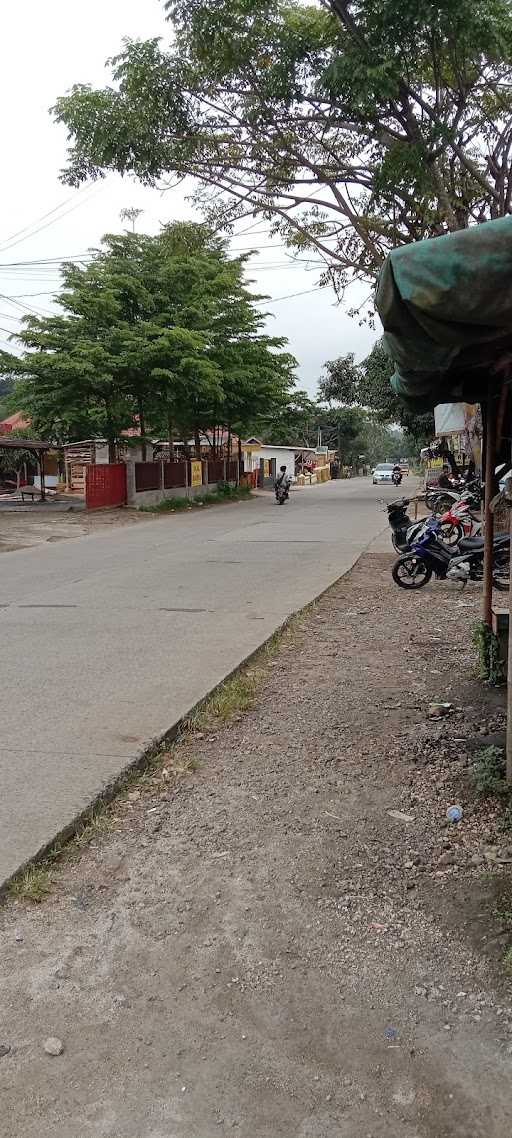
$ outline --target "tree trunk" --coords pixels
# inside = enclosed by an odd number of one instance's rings
[[[201,447],[200,432],[198,424],[194,424],[194,441],[196,458],[199,460],[201,459]]]

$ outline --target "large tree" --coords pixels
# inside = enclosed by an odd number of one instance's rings
[[[398,424],[404,433],[407,450],[412,454],[417,453],[421,446],[432,439],[435,429],[434,418],[431,413],[415,414],[398,401],[390,385],[390,380],[393,370],[393,364],[386,352],[382,341],[377,341],[369,355],[360,364],[356,364],[353,353],[326,362],[324,373],[319,382],[319,397],[329,403],[361,407],[369,411],[374,421],[387,425]]]
[[[126,42],[112,65],[113,83],[101,91],[80,84],[56,103],[55,116],[67,125],[72,142],[65,179],[75,185],[113,170],[135,174],[148,184],[167,177],[193,177],[206,208],[224,223],[249,214],[269,219],[291,245],[314,249],[337,288],[352,276],[373,280],[390,248],[512,212],[512,12],[509,0],[323,0],[306,5],[296,0],[169,0],[165,5],[173,27],[170,46],[165,50],[158,41]]]
[[[225,243],[203,226],[191,223],[175,223],[156,237],[134,234],[110,235],[88,265],[69,264],[63,267],[64,287],[58,299],[64,313],[44,318],[28,317],[19,338],[27,352],[11,364],[22,376],[14,396],[41,432],[57,440],[75,435],[88,424],[88,434],[107,436],[112,455],[123,431],[137,423],[143,439],[149,431],[169,434],[171,444],[176,430],[186,438],[222,424],[230,429],[249,419],[249,407],[257,409],[285,399],[292,384],[294,360],[283,350],[283,341],[263,334],[264,313],[244,283],[244,261],[227,256]]]

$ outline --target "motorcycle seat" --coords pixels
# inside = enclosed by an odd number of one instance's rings
[[[474,537],[464,538],[458,543],[458,548],[461,553],[479,551],[484,549],[484,538],[476,536]],[[509,543],[509,535],[502,535],[494,538],[493,545],[495,547]]]

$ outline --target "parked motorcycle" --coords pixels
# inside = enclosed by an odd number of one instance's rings
[[[470,580],[481,580],[483,575],[484,541],[480,536],[464,538],[460,541],[455,556],[453,549],[442,541],[439,535],[441,522],[433,518],[424,523],[411,545],[411,549],[398,558],[392,569],[392,578],[398,586],[405,589],[414,590],[424,587],[430,580],[433,574],[439,579],[457,580],[465,584]],[[510,540],[509,535],[495,537],[493,544],[493,584],[496,589],[503,591],[509,589],[510,564]]]
[[[452,505],[459,501],[462,495],[468,495],[467,501],[471,503],[471,508],[478,509],[481,503],[482,489],[480,480],[476,479],[467,484],[462,481],[454,485],[453,490],[434,488],[427,489],[425,500],[427,507],[431,510],[433,514],[441,515],[448,511]]]
[[[404,552],[410,547],[407,538],[407,534],[413,523],[407,512],[407,508],[412,500],[402,497],[390,503],[385,503],[388,516],[388,520],[391,530],[391,537],[392,543],[397,552]]]
[[[440,535],[443,542],[452,547],[457,546],[464,537],[481,536],[482,523],[472,514],[472,501],[470,491],[465,494],[461,495],[460,499],[447,510],[440,518]]]
[[[407,513],[407,508],[413,499],[399,498],[390,503],[385,503],[390,527],[392,544],[398,553],[403,553],[407,552],[425,524],[425,518],[414,522]],[[440,519],[440,537],[445,543],[453,546],[464,536],[468,536],[478,530],[465,529],[462,518],[448,513]],[[475,528],[478,523],[474,522]]]

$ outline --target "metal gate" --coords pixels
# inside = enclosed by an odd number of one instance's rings
[[[103,507],[116,507],[125,505],[127,501],[127,488],[126,465],[121,462],[116,464],[91,464],[86,467],[86,509],[95,509]]]

